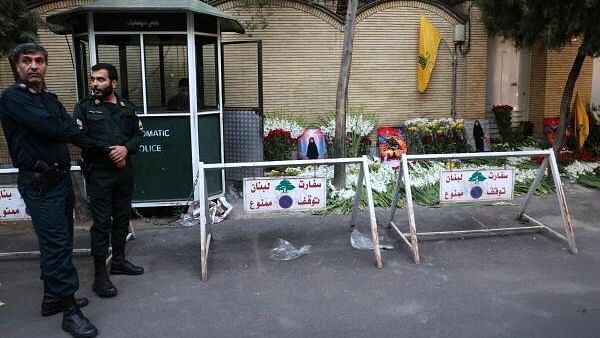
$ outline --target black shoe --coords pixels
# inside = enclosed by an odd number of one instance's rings
[[[117,261],[113,261],[111,264],[110,273],[114,275],[140,275],[144,273],[144,268],[140,266],[137,266],[126,260],[121,260]]]
[[[63,308],[63,314],[62,329],[70,334],[74,337],[79,338],[92,338],[98,336],[98,331],[96,327],[90,322],[76,306],[72,305],[65,308]]]
[[[62,311],[62,306],[59,298],[55,297],[48,293],[45,293],[42,301],[41,308],[41,315],[45,317],[53,315],[58,313]],[[82,298],[75,298],[75,305],[79,308],[83,308],[89,304],[89,300],[83,296]]]
[[[92,285],[92,290],[100,297],[104,298],[108,298],[113,297],[117,295],[117,290],[110,280],[107,275],[103,276],[96,276],[96,277]]]

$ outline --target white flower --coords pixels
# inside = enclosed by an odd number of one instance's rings
[[[429,120],[425,118],[415,118],[407,120],[403,123],[407,126],[415,125],[424,124],[428,126],[431,124]]]
[[[374,118],[370,118],[360,114],[349,114],[346,118],[346,133],[353,133],[361,136],[362,137],[368,136],[373,130],[375,126],[375,122]],[[327,136],[331,139],[335,136],[335,116],[331,116],[326,121],[325,125],[320,126],[321,131]]]
[[[271,130],[281,129],[290,132],[291,136],[295,139],[301,136],[304,131],[304,129],[298,122],[291,119],[287,119],[283,117],[265,117],[264,122],[264,136],[267,136]]]
[[[572,181],[576,180],[581,175],[586,173],[593,172],[596,168],[600,167],[600,162],[584,162],[574,161],[573,163],[563,168],[568,176]]]

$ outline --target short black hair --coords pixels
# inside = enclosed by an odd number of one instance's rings
[[[91,67],[91,71],[94,72],[104,69],[108,72],[108,76],[111,81],[113,80],[118,81],[118,74],[116,68],[116,67],[109,63],[97,63],[97,64]]]
[[[11,50],[9,54],[9,60],[15,67],[18,62],[21,55],[29,54],[37,52],[41,52],[43,54],[45,62],[48,63],[48,53],[44,47],[34,42],[23,43],[18,45]]]

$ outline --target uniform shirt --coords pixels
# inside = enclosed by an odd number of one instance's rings
[[[22,170],[35,171],[35,163],[40,160],[45,161],[49,166],[56,165],[62,168],[70,168],[70,158],[66,142],[70,142],[89,148],[103,149],[103,145],[88,138],[81,133],[73,119],[66,112],[56,95],[44,88],[41,93],[37,93],[23,82],[19,81],[5,90],[0,97],[0,118],[7,143],[13,166]]]
[[[117,103],[115,104],[90,97],[82,100],[75,107],[74,117],[85,135],[99,142],[110,145],[121,145],[126,147],[128,151],[128,155],[136,153],[143,137],[143,127],[136,114],[135,106],[129,101],[117,96]],[[85,162],[115,168],[117,167],[110,159],[107,153],[97,151],[97,148],[84,149],[82,151],[82,156]]]

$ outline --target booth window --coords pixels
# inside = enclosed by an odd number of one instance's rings
[[[198,111],[210,111],[219,109],[219,95],[218,80],[217,76],[218,72],[217,38],[215,37],[196,35],[195,39],[196,49],[197,92],[198,102]]]
[[[141,72],[141,52],[139,35],[96,35],[97,59],[99,63],[112,63],[117,69],[119,79],[117,89],[117,93],[123,97],[134,103],[139,111],[143,111],[143,88]]]
[[[188,65],[187,58],[187,39],[185,35],[170,35],[144,35],[145,72],[148,113],[173,113],[190,112],[189,96]]]
[[[74,50],[76,66],[76,76],[77,86],[78,100],[83,99],[90,95],[89,84],[89,72],[90,68],[89,51],[89,44],[87,40],[87,36],[83,36],[79,37],[75,37],[73,41],[74,41]]]

